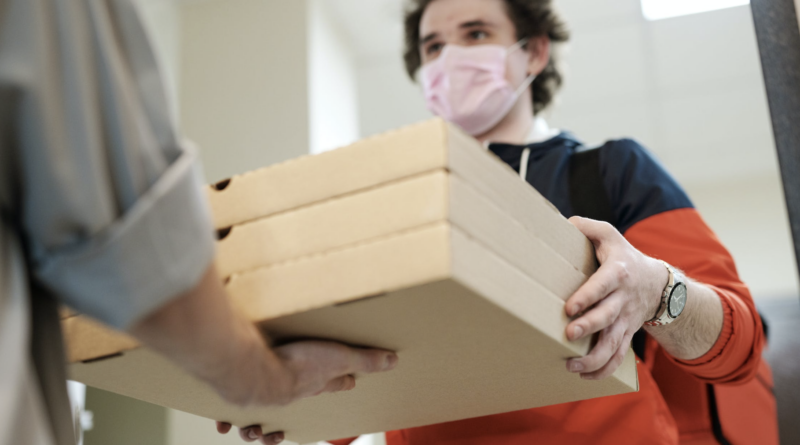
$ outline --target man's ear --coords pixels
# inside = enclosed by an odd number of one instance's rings
[[[551,46],[550,39],[546,36],[530,38],[526,46],[529,54],[528,74],[533,74],[538,76],[545,68],[549,64]]]

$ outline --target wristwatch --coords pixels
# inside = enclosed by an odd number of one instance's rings
[[[661,326],[669,324],[676,320],[685,308],[687,299],[687,293],[686,280],[683,274],[664,261],[662,261],[669,273],[669,277],[667,285],[663,291],[659,308],[654,318],[644,323],[647,326]]]

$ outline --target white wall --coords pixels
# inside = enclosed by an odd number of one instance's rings
[[[318,153],[346,145],[359,139],[359,114],[357,96],[355,57],[347,39],[338,23],[332,19],[330,11],[330,0],[309,0],[308,6],[309,22],[309,59],[308,63],[310,132],[310,153]]]
[[[199,144],[208,180],[213,181],[306,154],[309,146],[307,6],[305,1],[284,0],[266,1],[244,0],[210,0],[201,2],[187,2],[182,6],[180,96],[180,107],[184,133]]]
[[[420,88],[417,84],[412,82],[406,75],[401,56],[398,51],[383,55],[363,57],[358,60],[358,97],[360,110],[361,136],[367,136],[386,131],[404,125],[427,119],[433,116],[426,108]]]
[[[683,184],[724,180],[735,176],[773,174],[777,165],[750,8],[746,6],[652,22],[644,21],[639,10],[639,0],[599,0],[588,4],[579,0],[561,0],[559,4],[574,31],[570,46],[566,84],[559,104],[552,114],[552,123],[572,129],[589,144],[599,143],[609,137],[632,136],[640,140],[661,158]],[[602,11],[616,11],[615,15],[603,18]]]
[[[688,188],[688,192],[704,218],[733,255],[744,282],[748,284],[757,302],[769,299],[788,298],[796,300],[798,283],[796,266],[781,182],[775,174],[751,178],[746,181],[733,181],[699,185]]]

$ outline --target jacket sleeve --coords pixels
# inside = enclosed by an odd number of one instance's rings
[[[721,334],[709,352],[697,359],[688,361],[676,359],[666,354],[673,361],[688,372],[706,382],[717,384],[742,384],[753,378],[759,366],[764,339],[761,321],[748,288],[740,279],[732,257],[694,208],[684,208],[664,212],[651,216],[638,222],[624,233],[631,244],[647,255],[663,260],[684,271],[687,277],[708,286],[719,296],[722,303],[724,320]]]

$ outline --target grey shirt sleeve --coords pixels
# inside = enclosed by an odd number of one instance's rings
[[[0,171],[0,186],[9,186],[6,206],[18,217],[33,276],[73,308],[122,329],[197,283],[214,258],[214,244],[209,214],[203,195],[196,150],[179,139],[170,116],[156,60],[132,0],[8,0],[0,31],[0,86],[4,119],[0,144],[14,168]]]

